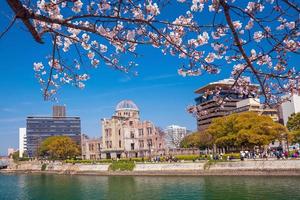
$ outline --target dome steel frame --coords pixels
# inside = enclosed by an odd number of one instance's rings
[[[122,100],[122,101],[118,103],[116,107],[116,111],[126,110],[139,111],[139,109],[133,101],[129,100]]]

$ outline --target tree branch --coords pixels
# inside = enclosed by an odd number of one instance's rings
[[[33,37],[37,42],[42,44],[44,43],[35,28],[31,23],[29,19],[30,14],[31,15],[29,11],[24,7],[20,1],[21,0],[7,0],[7,2],[14,12],[16,17],[16,18],[20,18],[29,31]]]

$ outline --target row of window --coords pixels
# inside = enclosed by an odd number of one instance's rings
[[[112,141],[105,141],[106,145],[106,148],[112,148]]]
[[[98,144],[89,144],[89,151],[96,151],[94,150],[100,151],[101,147],[99,142]]]
[[[111,128],[107,128],[106,130],[105,128],[105,134],[106,138],[107,138],[112,136],[112,132]],[[152,129],[153,131],[152,127],[147,127],[147,133],[148,135],[152,135],[153,132]],[[144,129],[138,129],[138,132],[139,136],[144,136]],[[135,138],[135,136],[134,131],[131,131],[130,134],[130,138]],[[118,130],[118,135],[121,136],[121,129]]]
[[[233,99],[243,99],[251,97],[251,95],[241,95],[233,91],[222,91],[221,93],[220,91],[219,97],[225,98],[225,97]],[[206,98],[204,96],[200,96],[195,99],[196,103],[199,104],[212,100],[215,100],[216,95],[214,94],[212,95],[207,95]]]
[[[51,123],[60,124],[66,123],[67,124],[71,123],[72,124],[76,123],[77,125],[77,123],[80,124],[80,120],[27,120],[27,123],[30,124],[47,124]]]

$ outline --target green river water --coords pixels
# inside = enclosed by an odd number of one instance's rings
[[[38,174],[24,175],[13,174],[15,175],[0,175],[0,200],[101,200],[106,199],[119,200],[126,199],[143,200],[153,199],[166,200],[181,199],[187,200],[200,199],[243,200],[243,199],[280,200],[300,199],[300,177],[270,177],[264,176],[254,177],[240,176],[230,177],[226,176],[192,177],[183,177],[143,176],[83,176],[75,175],[71,176],[67,175],[40,175]]]

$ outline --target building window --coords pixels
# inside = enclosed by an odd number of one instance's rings
[[[111,136],[111,132],[110,129],[105,129],[105,131],[106,137],[110,137]]]
[[[119,137],[121,134],[121,129],[119,129]]]
[[[106,141],[106,144],[107,148],[112,148],[112,141]]]
[[[131,150],[134,150],[134,143],[131,143]]]
[[[139,129],[138,132],[139,132],[139,136],[143,136],[143,129]]]
[[[147,130],[148,135],[151,135],[152,133],[152,128],[150,127],[148,127]]]
[[[130,133],[130,137],[133,138],[134,138],[134,132],[132,130]]]
[[[132,126],[133,126],[133,121],[129,121],[129,125]]]
[[[94,151],[94,145],[93,144],[89,144],[89,151]]]
[[[144,141],[143,140],[139,140],[139,146],[140,148],[144,148]]]
[[[148,139],[147,142],[148,146],[151,147],[152,145],[152,139]]]
[[[121,148],[121,140],[119,140],[119,148]]]

